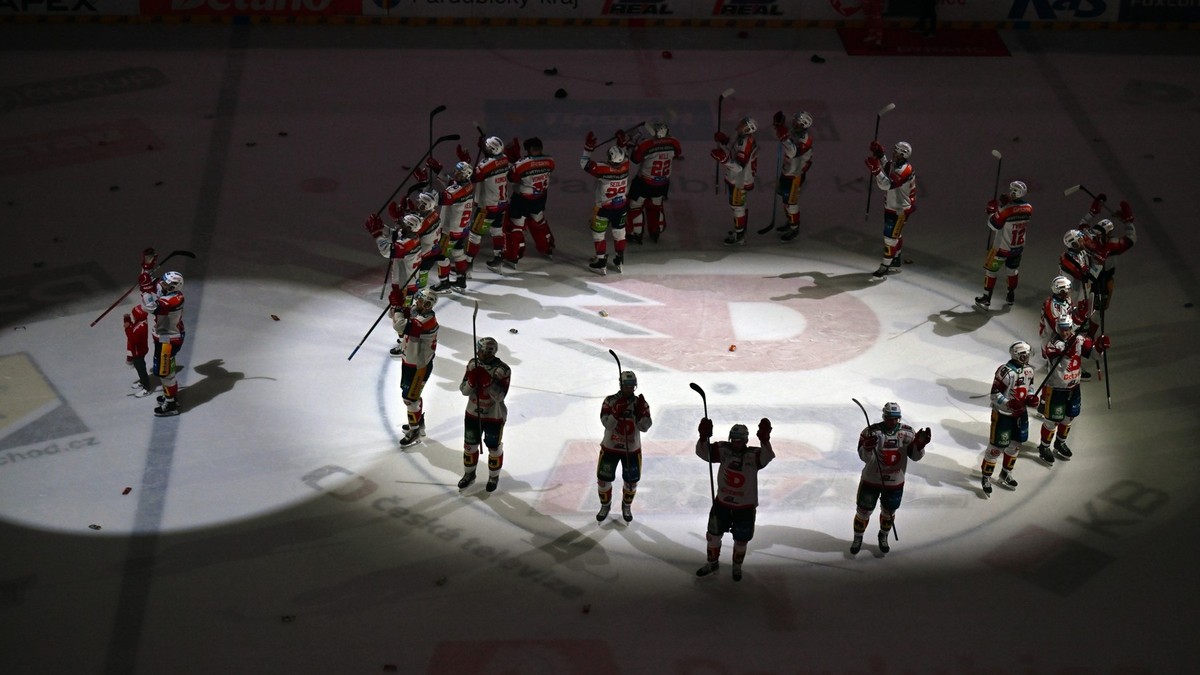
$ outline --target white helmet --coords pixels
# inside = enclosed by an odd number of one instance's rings
[[[905,159],[909,158],[912,153],[912,147],[908,142],[900,141],[894,147],[894,153],[898,156]]]
[[[1028,189],[1025,183],[1018,180],[1019,181],[1014,181],[1009,184],[1008,193],[1012,199],[1019,199],[1024,197],[1027,193]]]
[[[462,183],[470,180],[473,174],[473,167],[467,162],[461,161],[455,164],[454,169],[455,180]]]
[[[1108,239],[1110,237],[1114,227],[1113,222],[1109,219],[1105,218],[1096,222],[1092,225],[1092,229],[1096,232],[1102,235],[1104,239]]]
[[[669,134],[668,126],[662,122],[655,121],[646,125],[647,130],[652,137],[661,139],[667,137]]]
[[[493,337],[483,337],[478,340],[476,344],[476,356],[488,362],[498,353],[498,343]]]
[[[1031,352],[1031,348],[1029,344],[1023,341],[1019,341],[1012,344],[1009,348],[1009,352],[1010,356],[1013,361],[1023,365],[1027,364]]]
[[[402,220],[403,229],[413,233],[417,232],[421,228],[422,220],[420,217],[411,213],[404,216]]]
[[[432,211],[438,205],[438,198],[435,193],[422,191],[418,194],[417,204],[418,210],[425,215]]]
[[[160,285],[163,293],[168,293],[179,292],[182,288],[184,281],[183,275],[175,271],[168,271],[162,276]]]
[[[1077,250],[1082,247],[1083,235],[1078,229],[1070,229],[1064,234],[1063,241],[1066,246],[1071,249]]]
[[[491,136],[484,141],[484,148],[489,156],[498,156],[503,153],[504,149],[503,141],[499,137]]]
[[[756,121],[751,116],[745,116],[738,122],[738,133],[742,135],[747,135],[754,134],[758,129]]]
[[[1058,331],[1069,330],[1074,330],[1075,325],[1073,320],[1069,314],[1062,314],[1057,319],[1056,324],[1056,328]]]
[[[636,374],[632,371],[621,371],[619,378],[619,385],[622,390],[627,388],[631,391],[637,387],[637,379]]]
[[[1067,277],[1059,275],[1052,280],[1052,293],[1055,295],[1061,295],[1068,294],[1071,289],[1071,280]]]
[[[414,308],[420,311],[432,311],[436,303],[437,298],[437,294],[429,288],[422,288],[415,294],[413,302]]]
[[[886,402],[882,409],[883,418],[894,418],[898,419],[902,417],[900,406],[895,402]]]
[[[623,163],[626,159],[626,154],[623,148],[615,144],[608,148],[608,162],[615,165]]]
[[[797,131],[804,131],[811,127],[814,121],[811,115],[805,111],[796,113],[793,117],[792,122],[793,129]]]

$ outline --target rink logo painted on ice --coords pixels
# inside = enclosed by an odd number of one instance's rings
[[[163,143],[143,121],[135,118],[80,126],[27,136],[0,138],[0,175],[11,175],[46,169],[80,164],[133,155],[164,147]]]
[[[69,404],[62,399],[28,354],[17,353],[0,356],[0,381],[6,384],[0,388],[0,470],[35,460],[87,449],[100,444]]]
[[[64,103],[95,97],[126,93],[162,87],[169,83],[164,73],[158,69],[147,67],[139,67],[104,72],[81,76],[15,85],[0,88],[0,113],[17,108]]]
[[[609,643],[601,640],[571,639],[554,640],[494,640],[446,641],[437,645],[426,672],[431,675],[447,673],[472,673],[478,675],[499,675],[511,673],[553,673],[561,675],[609,675],[620,671]]]
[[[877,314],[855,296],[826,283],[829,278],[821,274],[797,273],[773,277],[684,275],[649,275],[612,282],[611,286],[620,292],[645,299],[642,304],[605,306],[610,320],[634,325],[652,333],[641,337],[606,337],[592,342],[678,372],[777,372],[817,370],[855,358],[869,349],[881,335]]]

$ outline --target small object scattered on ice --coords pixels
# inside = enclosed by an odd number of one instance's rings
[[[607,81],[603,84],[606,86],[611,86],[615,83],[612,81]]]
[[[440,586],[444,586],[447,582],[447,577],[444,576],[439,578],[435,581],[435,585]]]
[[[827,60],[819,55],[816,54],[812,55],[810,60],[814,63],[823,63]]]
[[[125,487],[123,491],[122,492],[123,495],[127,495],[131,492],[132,488],[130,487]]]
[[[295,615],[281,615],[281,621],[285,623],[289,623],[295,621]]]
[[[119,186],[115,185],[111,186],[110,186],[109,190],[114,192],[119,190]]]
[[[662,58],[670,60],[669,59],[673,58],[673,56],[672,52],[668,50],[664,50],[662,53]]]
[[[582,613],[586,614],[590,613],[591,609],[591,605],[589,604],[584,604],[581,609]]]
[[[286,137],[288,136],[288,132],[284,131],[280,131],[279,133],[278,131],[278,136],[282,137]]]
[[[256,146],[256,142],[250,141],[251,142],[246,142],[245,145],[247,147],[254,147]]]
[[[731,344],[729,347],[729,351],[732,352],[736,351],[736,346],[735,344]]]
[[[564,88],[560,88],[555,91],[554,97],[561,99],[567,97],[567,92]]]
[[[544,69],[544,74],[552,76],[558,74],[558,70],[556,67]]]
[[[278,316],[273,314],[270,315],[270,316],[274,321],[278,321],[280,320]]]
[[[512,334],[516,334],[518,333],[518,329],[514,328],[510,328],[509,331]]]
[[[737,33],[737,37],[740,39],[744,39],[748,38],[748,32],[746,31],[741,31]]]
[[[606,317],[608,316],[608,312],[604,310],[601,310],[597,313],[602,317]]]
[[[96,530],[100,530],[101,526],[97,524],[90,524],[88,527],[91,529]]]

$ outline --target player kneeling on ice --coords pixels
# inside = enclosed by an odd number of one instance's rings
[[[857,491],[857,508],[853,523],[854,536],[850,549],[850,554],[857,554],[861,548],[863,535],[878,501],[881,507],[878,540],[881,555],[889,552],[888,538],[893,526],[895,514],[902,502],[904,481],[908,460],[918,461],[924,457],[925,449],[932,435],[928,427],[916,431],[910,426],[901,422],[901,409],[896,402],[887,402],[883,408],[883,421],[868,425],[860,434],[857,449],[860,458],[864,463]]]
[[[702,578],[718,570],[723,534],[731,531],[734,542],[732,576],[736,582],[742,579],[742,566],[749,541],[753,538],[758,501],[757,472],[766,467],[775,457],[770,440],[771,425],[769,419],[762,418],[756,434],[762,446],[748,446],[748,427],[738,423],[731,428],[728,441],[710,442],[713,429],[712,420],[705,418],[700,421],[696,453],[698,457],[719,467],[715,493],[709,514],[707,532],[707,563],[695,573]]]
[[[1035,386],[1033,366],[1029,366],[1030,344],[1019,340],[1009,347],[1010,360],[998,368],[995,374],[990,394],[992,409],[989,442],[981,467],[983,476],[981,483],[984,494],[990,496],[992,491],[991,478],[997,461],[1003,454],[1003,464],[999,478],[1000,485],[1010,489],[1017,488],[1017,482],[1012,475],[1020,444],[1028,439],[1028,407],[1036,407],[1040,399],[1032,392]]]
[[[511,371],[508,365],[497,356],[498,344],[494,338],[485,337],[478,340],[475,347],[476,356],[468,362],[464,377],[460,384],[460,392],[468,398],[464,427],[464,474],[457,487],[464,489],[474,482],[482,443],[487,446],[489,478],[485,488],[489,492],[496,490],[503,462],[503,432],[507,416],[506,398],[510,385]]]
[[[649,407],[644,395],[634,395],[637,385],[637,378],[633,371],[621,371],[618,392],[605,398],[602,404],[600,418],[605,430],[597,466],[597,481],[600,503],[600,508],[596,516],[597,521],[603,522],[611,509],[612,485],[616,475],[616,467],[620,462],[623,482],[622,515],[626,522],[632,522],[631,506],[634,499],[641,472],[641,433],[646,431],[653,425]]]

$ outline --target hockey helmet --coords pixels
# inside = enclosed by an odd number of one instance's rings
[[[1031,352],[1031,348],[1029,344],[1023,341],[1018,341],[1009,346],[1009,350],[1010,358],[1015,362],[1024,365],[1028,363],[1029,357]]]
[[[1070,229],[1064,234],[1063,241],[1064,243],[1069,249],[1078,250],[1082,247],[1083,235],[1078,229]]]
[[[454,165],[454,179],[460,183],[464,183],[470,180],[473,174],[473,167],[468,162],[460,161]]]
[[[619,385],[621,390],[625,392],[626,388],[631,393],[638,385],[636,374],[632,371],[622,371],[619,376]]]
[[[748,442],[749,436],[749,431],[745,424],[736,424],[731,427],[729,434],[729,441],[734,443],[739,442],[744,443]]]
[[[184,281],[183,275],[175,271],[168,271],[162,276],[160,284],[162,293],[173,293],[181,291]]]
[[[754,134],[758,129],[757,124],[753,117],[745,116],[739,120],[737,130],[739,134],[744,136]]]
[[[504,150],[504,143],[499,137],[491,136],[486,139],[483,144],[484,149],[487,154],[492,157],[501,155]]]
[[[802,132],[810,128],[814,121],[812,116],[807,111],[802,111],[795,114],[792,119],[792,126],[795,131]]]
[[[422,288],[415,295],[413,301],[414,308],[418,311],[432,311],[436,303],[437,295],[434,291],[428,288]]]
[[[490,361],[494,358],[498,351],[498,343],[493,337],[483,337],[478,340],[476,344],[476,356],[485,361]]]
[[[1018,180],[1012,182],[1009,184],[1008,193],[1012,199],[1021,199],[1027,194],[1028,190],[1027,185],[1023,182]]]
[[[1075,326],[1074,322],[1069,314],[1061,314],[1056,321],[1056,330],[1060,332],[1069,332],[1074,330]]]
[[[907,159],[912,155],[912,147],[908,142],[900,141],[894,147],[894,154],[900,158]]]
[[[616,165],[623,163],[626,159],[626,154],[623,148],[614,144],[608,148],[608,152],[607,152],[609,164]]]
[[[438,205],[438,198],[435,192],[423,191],[418,194],[417,205],[418,209],[421,213],[426,214],[430,213]]]
[[[410,213],[404,216],[402,220],[403,229],[410,233],[414,233],[420,230],[422,222],[421,218],[415,214]]]
[[[523,142],[523,147],[528,155],[538,155],[542,154],[544,149],[542,140],[537,137],[530,137]]]
[[[883,405],[882,412],[884,419],[891,418],[898,419],[902,417],[900,406],[895,402],[888,402]]]
[[[649,123],[646,127],[651,137],[660,139],[669,136],[669,127],[663,122],[656,121]]]
[[[1098,221],[1092,225],[1093,231],[1097,233],[1102,239],[1107,240],[1112,234],[1114,227],[1113,222],[1109,219],[1105,218]]]
[[[1052,294],[1059,296],[1064,296],[1070,292],[1071,288],[1071,280],[1067,277],[1059,275],[1052,280]]]

